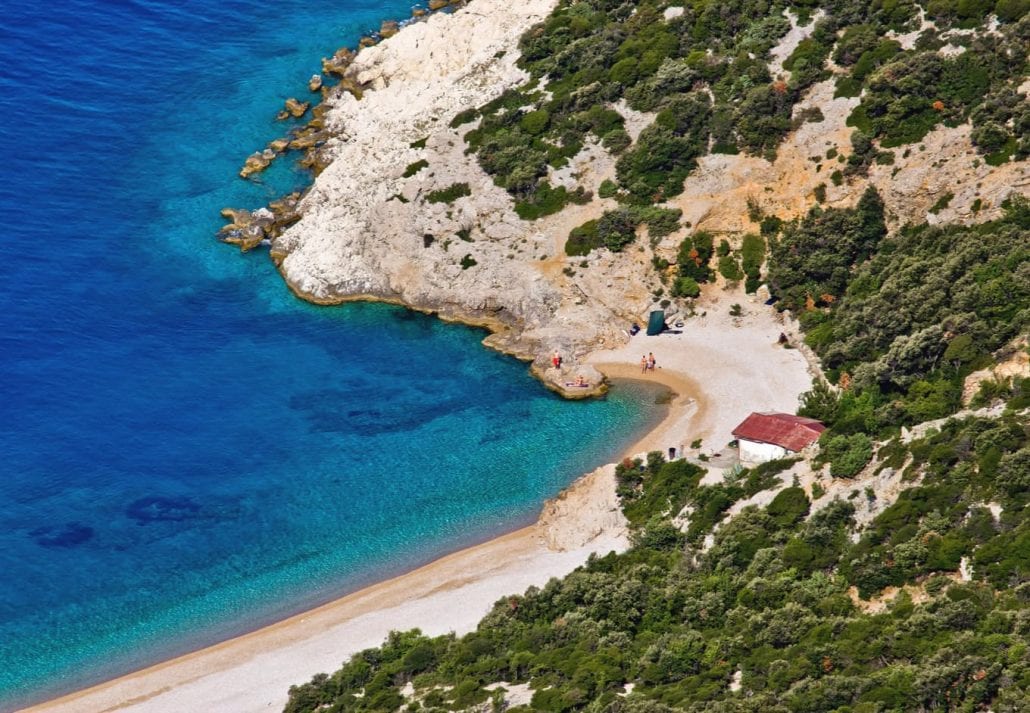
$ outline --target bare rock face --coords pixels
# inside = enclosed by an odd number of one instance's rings
[[[252,212],[228,208],[222,210],[222,215],[232,221],[220,231],[219,236],[224,242],[239,246],[244,253],[256,247],[265,239],[267,225],[271,225],[272,219],[271,214],[266,210]]]
[[[289,144],[289,139],[283,138],[271,140],[267,148],[277,154],[283,153],[287,148]]]
[[[244,209],[224,208],[220,214],[230,222],[219,231],[218,236],[223,242],[236,245],[244,252],[251,250],[279,235],[286,228],[300,219],[297,210],[300,198],[299,193],[294,193],[269,203],[268,207],[259,209],[252,212]]]
[[[322,58],[322,73],[343,77],[350,65],[356,55],[353,51],[347,48],[341,48],[330,58]]]
[[[1030,338],[1024,336],[1015,340],[995,355],[997,363],[990,367],[973,372],[965,378],[963,386],[962,403],[967,407],[979,391],[982,384],[988,381],[997,381],[1016,378],[1025,378],[1030,377],[1030,354],[1027,350]]]
[[[546,503],[536,526],[544,543],[553,551],[564,551],[573,550],[591,544],[603,545],[613,549],[621,549],[628,540],[628,524],[622,512],[615,485],[615,466],[610,464],[602,467],[581,478],[555,498]]]
[[[286,279],[298,293],[319,303],[369,297],[396,301],[498,330],[489,340],[496,347],[533,359],[544,340],[531,331],[548,326],[565,299],[551,272],[517,254],[532,250],[542,257],[554,257],[554,240],[513,216],[511,198],[483,173],[472,157],[464,157],[462,141],[447,125],[454,114],[484,102],[525,79],[509,50],[527,28],[550,12],[552,0],[536,0],[513,7],[497,0],[478,0],[475,16],[462,9],[452,15],[435,15],[358,54],[346,75],[360,85],[373,88],[360,100],[339,90],[328,98],[326,153],[331,160],[300,205],[302,220],[272,242]],[[457,183],[468,183],[472,195],[448,203],[425,203],[425,194]],[[420,159],[430,161],[428,170],[406,179],[405,169]],[[320,140],[315,134],[296,138],[290,148]],[[428,136],[426,150],[410,147]]]
[[[309,91],[314,92],[318,92],[322,88],[323,84],[323,79],[321,75],[315,74],[309,79],[308,86]]]

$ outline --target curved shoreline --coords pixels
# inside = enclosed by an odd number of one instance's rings
[[[390,630],[420,627],[427,634],[471,631],[499,598],[564,575],[586,561],[591,552],[626,549],[629,543],[614,487],[614,467],[611,463],[581,477],[544,506],[537,523],[443,557],[424,566],[258,630],[26,709],[32,711],[145,711],[160,713],[187,710],[263,711],[285,703],[289,685],[307,681],[315,672],[335,670],[346,657],[361,649],[378,645]],[[522,300],[453,299],[458,293],[431,282],[406,290],[382,281],[380,265],[367,262],[360,245],[347,247],[358,271],[342,272],[344,283],[326,282],[337,263],[318,263],[292,273],[282,259],[275,261],[284,281],[299,299],[326,306],[361,300],[391,303],[490,331],[483,345],[523,360],[540,360],[542,344],[564,336],[572,360],[596,368],[608,378],[645,380],[664,384],[674,391],[666,416],[625,452],[629,456],[673,446],[681,449],[700,433],[718,445],[737,409],[787,408],[804,387],[804,367],[792,362],[789,379],[776,379],[772,371],[790,361],[770,359],[741,375],[732,371],[755,350],[774,349],[777,326],[768,308],[757,307],[755,329],[711,318],[712,325],[739,339],[725,347],[698,338],[706,324],[691,322],[684,337],[635,338],[626,344],[613,320],[646,311],[651,301],[646,289],[633,298],[629,288],[613,306],[582,315],[578,296],[570,298],[550,284]],[[560,302],[563,320],[542,320],[543,326],[579,326],[579,334],[527,333]],[[372,51],[380,61],[364,68],[373,84],[388,75],[386,52],[396,39]],[[659,370],[642,376],[637,363],[642,339],[659,355]],[[511,284],[540,277],[536,265],[506,262]],[[439,30],[455,13],[404,28],[396,37]],[[341,199],[324,180],[305,197],[305,203]],[[448,267],[442,263],[393,265],[397,275],[418,267],[424,276]],[[393,156],[401,169],[409,160],[407,142],[420,136],[399,136],[402,146]],[[590,395],[572,393],[533,369],[540,381],[566,396]],[[495,56],[490,62],[494,76],[513,61]],[[626,267],[611,261],[591,268],[597,274]],[[598,299],[596,291],[577,289],[583,294],[583,310]],[[502,293],[506,285],[493,286],[486,279],[470,286]],[[326,228],[317,215],[310,217],[313,230]],[[287,232],[284,245],[300,231],[300,224]],[[485,239],[475,244],[484,251],[495,247]],[[596,351],[613,342],[622,344],[614,350]],[[413,101],[427,88],[415,86]],[[738,397],[726,408],[727,393]],[[354,106],[352,98],[342,98],[343,106]],[[541,13],[548,1],[533,5]]]
[[[405,574],[365,588],[324,605],[247,634],[27,709],[39,713],[130,711],[134,713],[178,713],[183,710],[265,711],[286,703],[288,686],[306,681],[317,672],[335,670],[346,657],[362,649],[378,645],[391,630],[419,628],[430,635],[471,632],[497,600],[564,575],[586,562],[592,552],[622,551],[630,545],[615,491],[614,463],[580,477],[554,499],[546,503],[536,524],[453,553]],[[609,378],[643,380],[664,385],[673,392],[665,417],[623,452],[630,457],[672,446],[685,450],[685,441],[704,436],[705,445],[693,450],[715,453],[726,443],[730,428],[750,410],[792,410],[798,395],[811,385],[808,366],[799,350],[781,348],[776,341],[783,326],[769,309],[753,300],[742,317],[731,317],[719,307],[719,296],[708,296],[709,317],[678,334],[655,337],[637,336],[620,349],[595,353],[589,361]],[[660,364],[657,370],[641,376],[638,362],[641,350],[655,352]]]
[[[607,464],[581,476],[544,505],[535,523],[443,556],[424,565],[258,629],[22,710],[38,713],[96,713],[112,711],[175,713],[185,710],[275,711],[285,704],[289,686],[305,682],[315,673],[336,669],[345,658],[362,649],[379,645],[390,631],[417,628],[430,635],[471,632],[497,600],[564,575],[586,562],[592,552],[624,551],[629,544],[614,488],[614,464]],[[677,404],[692,402],[678,391],[685,383],[670,372],[646,380],[668,387],[674,395],[662,419],[623,453],[627,457],[641,454],[656,433],[664,432],[684,415],[677,412]]]

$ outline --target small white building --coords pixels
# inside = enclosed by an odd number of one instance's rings
[[[754,465],[777,459],[799,451],[816,442],[826,426],[817,420],[784,413],[772,412],[751,414],[731,432],[739,444],[739,458],[742,463]]]

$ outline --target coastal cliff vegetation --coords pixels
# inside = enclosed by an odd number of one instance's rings
[[[1030,384],[1025,380],[984,384],[980,400],[995,406],[991,412],[959,412],[963,379],[1015,335],[1026,332],[1030,303],[1027,277],[1030,205],[1014,199],[1001,220],[974,226],[912,227],[886,239],[882,204],[872,190],[852,210],[814,210],[771,237],[770,278],[787,306],[800,311],[808,340],[825,359],[831,376],[855,375],[843,389],[822,385],[806,396],[806,408],[831,424],[813,468],[828,461],[830,480],[846,487],[830,497],[818,481],[801,488],[805,462],[794,459],[726,472],[720,483],[702,484],[703,468],[653,452],[645,460],[625,461],[617,468],[618,492],[634,538],[629,552],[596,557],[563,580],[500,600],[471,635],[428,638],[416,631],[392,635],[381,648],[360,652],[340,670],[291,689],[287,711],[498,710],[645,712],[688,711],[858,712],[956,710],[1020,711],[1030,696]],[[860,519],[856,511],[879,497],[873,486],[881,477],[896,477],[900,488],[873,518]],[[902,425],[957,414],[915,437],[900,431]],[[524,695],[513,707],[507,692],[521,689]]]
[[[286,711],[497,710],[648,712],[685,711],[846,712],[969,710],[1020,711],[1030,695],[1030,520],[1026,516],[1030,486],[1030,426],[1025,413],[1011,409],[999,418],[965,417],[908,444],[895,440],[879,448],[877,468],[903,467],[909,487],[863,529],[855,520],[856,502],[869,496],[861,492],[814,506],[803,488],[782,484],[775,467],[734,473],[719,485],[699,486],[700,469],[681,461],[666,463],[660,453],[620,466],[620,494],[634,530],[634,547],[624,554],[598,557],[564,579],[499,601],[471,635],[428,638],[416,631],[393,634],[381,648],[361,652],[336,672],[291,689]],[[750,506],[728,519],[730,506],[769,487],[781,488],[766,507]],[[525,704],[509,708],[498,685],[526,691]],[[687,531],[673,518],[683,505],[691,515]]]
[[[561,1],[549,19],[522,37],[520,64],[532,77],[524,85],[454,119],[455,127],[479,118],[479,124],[464,135],[470,151],[475,152],[483,169],[513,196],[519,216],[531,220],[560,210],[568,203],[586,200],[582,194],[551,185],[549,173],[566,165],[589,142],[596,142],[618,157],[616,179],[604,192],[628,207],[660,203],[680,193],[699,156],[711,153],[746,153],[773,159],[780,141],[801,122],[822,120],[810,111],[795,115],[794,108],[813,83],[835,77],[838,96],[862,97],[847,122],[855,128],[850,156],[842,156],[833,180],[866,173],[873,161],[890,162],[894,156],[880,149],[920,142],[934,126],[973,123],[972,141],[987,163],[1025,159],[1030,152],[1030,105],[1018,89],[1026,77],[1030,27],[1025,0],[990,2],[893,2],[745,0],[733,3],[596,0]],[[596,225],[585,225],[571,236],[569,254],[578,255],[591,246],[621,250],[626,243],[596,235]],[[811,30],[779,64],[783,73],[773,72],[770,52],[793,27],[812,22]],[[654,119],[633,138],[627,130],[627,112],[646,112]],[[907,49],[898,38],[907,32],[917,35]],[[647,222],[639,212],[629,212],[636,225]]]
[[[791,311],[824,371],[799,409],[829,426],[812,455],[721,473],[656,453],[618,465],[619,500],[634,537],[628,552],[595,557],[566,578],[499,600],[474,633],[459,637],[394,632],[381,647],[360,652],[338,670],[291,689],[286,712],[509,710],[609,713],[738,712],[1022,711],[1030,692],[1030,379],[1002,377],[970,382],[974,375],[999,363],[1005,350],[1025,350],[1030,321],[1030,202],[1015,194],[992,221],[975,224],[909,224],[888,230],[891,218],[875,188],[863,186],[850,207],[816,205],[793,221],[754,213],[759,230],[744,236],[740,249],[706,230],[685,236],[676,255],[671,297],[694,297],[717,275],[752,292],[765,281],[779,308]],[[826,153],[835,187],[892,162],[899,146],[913,151],[934,127],[970,123],[976,159],[993,166],[1030,157],[1030,112],[1025,89],[1030,28],[1028,0],[826,1],[743,0],[734,3],[597,0],[563,1],[520,41],[527,83],[453,119],[454,128],[477,122],[464,136],[470,152],[514,201],[519,217],[530,221],[592,198],[548,179],[593,141],[617,157],[616,176],[601,185],[601,198],[613,200],[602,215],[572,230],[565,252],[579,257],[595,249],[626,250],[646,226],[651,238],[679,230],[683,213],[666,205],[706,153],[741,153],[771,158],[788,132],[819,116],[793,110],[811,85],[833,77],[838,97],[855,97],[850,154]],[[812,24],[785,57],[770,54],[789,32]],[[664,274],[673,265],[656,257],[654,267]]]

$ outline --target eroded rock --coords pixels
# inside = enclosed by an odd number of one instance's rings
[[[291,97],[284,102],[285,110],[289,116],[296,118],[300,118],[306,113],[310,106],[310,102],[302,102],[295,98]]]
[[[265,151],[255,152],[248,157],[239,173],[240,177],[245,178],[262,171],[269,166],[272,160],[275,156],[274,152],[267,149]]]
[[[302,195],[296,192],[271,202],[268,206],[252,211],[225,207],[220,214],[230,222],[218,231],[218,238],[224,242],[239,246],[242,252],[247,252],[277,237],[287,228],[299,220],[297,209]]]
[[[345,47],[340,49],[330,58],[323,58],[322,63],[322,67],[323,73],[343,77],[354,59],[356,53],[348,48]]]

